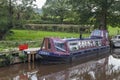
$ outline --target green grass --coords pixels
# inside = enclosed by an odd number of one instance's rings
[[[114,28],[110,26],[108,27],[109,35],[112,36],[117,34],[120,34],[120,32],[118,33],[118,29],[120,31],[120,28],[118,27],[114,27]]]
[[[55,32],[41,31],[27,30],[11,30],[15,33],[10,36],[7,36],[6,40],[40,40],[44,38],[45,37],[56,37],[65,38],[69,38],[73,37],[74,38],[78,38],[79,37],[79,33],[73,33],[59,32]],[[84,36],[88,36],[88,34],[84,34],[83,36],[86,37]]]

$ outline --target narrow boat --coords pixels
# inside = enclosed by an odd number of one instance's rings
[[[65,61],[70,62],[74,59],[80,58],[90,55],[92,55],[107,51],[110,49],[108,37],[108,32],[105,30],[94,30],[91,34],[89,38],[70,38],[64,39],[49,37],[44,38],[44,39],[41,46],[40,51],[39,49],[37,54],[41,60],[50,61]]]

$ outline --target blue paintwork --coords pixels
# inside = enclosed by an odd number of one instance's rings
[[[95,55],[96,55],[100,53],[100,52],[104,52],[107,51],[108,52],[110,48],[109,46],[102,46],[98,48],[94,48],[82,50],[69,53],[71,54],[69,55],[61,55],[53,53],[40,50],[39,49],[38,54],[42,57],[43,57],[44,60],[52,61],[51,60],[53,61],[54,59],[55,61],[59,60],[66,61],[67,60],[68,62],[68,58],[70,61],[70,58],[78,59],[79,58],[88,56],[92,55],[90,56]]]
[[[52,52],[50,52],[39,50],[38,53],[39,55],[43,55],[56,57],[64,57],[68,55],[64,55],[56,54]]]

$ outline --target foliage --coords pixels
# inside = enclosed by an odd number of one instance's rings
[[[116,15],[114,15],[114,12],[118,11],[116,12],[120,13],[120,10],[117,8],[120,8],[120,6],[117,6],[115,5],[120,3],[120,1],[118,0],[68,0],[69,2],[78,13],[80,13],[80,23],[82,20],[82,24],[84,22],[90,23],[88,22],[92,22],[98,26],[101,24],[106,28],[107,24],[111,25],[112,24],[117,24],[115,23],[120,24],[117,22],[112,18],[116,17]],[[117,19],[120,19],[120,17],[117,17]],[[88,21],[89,20],[91,21]]]
[[[7,5],[7,0],[1,0],[0,3],[0,39],[3,39],[5,37],[2,37],[6,35],[2,35],[7,31],[5,30],[9,30],[8,29],[7,25],[8,27],[8,21],[9,23],[8,18],[8,12],[7,8],[9,8],[5,5]]]
[[[25,62],[27,57],[28,56],[23,53],[21,53],[20,52],[19,57],[21,60],[21,61]]]
[[[43,15],[42,19],[45,20],[51,20],[55,22],[64,23],[64,19],[69,18],[71,18],[71,14],[69,16],[69,13],[71,13],[70,9],[71,9],[71,5],[67,5],[67,1],[65,0],[47,0],[45,6],[43,6],[42,10],[43,8]],[[68,22],[72,21],[74,20],[71,20]]]
[[[28,39],[24,40],[26,39],[22,40],[14,40],[16,39],[18,38],[13,38],[15,39],[11,41],[0,41],[0,51],[4,51],[8,50],[6,51],[11,50],[17,49],[18,50],[20,44],[22,44],[27,43],[29,48],[32,47],[40,47],[40,45],[42,41],[42,39],[40,40],[26,40]],[[12,36],[11,35],[11,37],[12,37]]]
[[[108,29],[110,36],[114,36],[115,35],[120,34],[120,28],[118,27],[113,27],[109,26]]]
[[[85,24],[90,24],[95,25],[95,28],[97,28],[102,25],[102,27],[106,30],[108,25],[115,26],[120,26],[120,7],[119,3],[120,5],[120,0],[47,0],[45,6],[43,8],[43,18],[41,19],[46,20],[51,20],[55,22],[63,23],[68,22],[66,23],[80,24],[87,25]]]
[[[7,62],[6,64],[8,64],[8,65],[13,63],[13,58],[12,54],[8,53],[8,55],[7,53],[5,57]]]
[[[5,34],[8,34],[10,29],[16,26],[18,27],[22,27],[23,25],[26,21],[26,20],[30,19],[33,14],[34,10],[33,12],[33,6],[34,6],[33,4],[34,0],[1,0],[0,3],[0,40],[5,39],[3,38],[7,35]]]
[[[18,1],[18,0],[12,4],[14,4],[13,12],[14,10],[13,17],[13,23],[14,27],[20,28],[24,27],[23,26],[27,21],[28,20],[33,18],[33,14],[35,14],[34,10],[33,12],[33,7],[36,5],[33,4],[34,0],[21,0],[19,3],[19,5],[17,1]]]
[[[5,55],[0,53],[0,67],[5,66],[6,65],[5,61],[6,63],[5,56]]]

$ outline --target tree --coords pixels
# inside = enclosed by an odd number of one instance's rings
[[[102,25],[104,29],[107,29],[107,22],[109,26],[110,25],[120,25],[120,22],[118,22],[120,18],[120,17],[117,16],[120,16],[120,6],[117,4],[120,4],[120,0],[68,0],[69,4],[71,4],[73,6],[74,10],[75,11],[79,14],[80,14],[79,18],[80,22],[84,23],[82,24],[87,23],[91,23],[93,24],[94,22],[95,26],[97,26]],[[115,21],[118,20],[117,22]],[[117,15],[116,13],[117,11]]]
[[[6,30],[9,28],[7,28],[9,20],[8,19],[8,12],[7,8],[9,7],[7,7],[8,1],[6,0],[1,0],[0,3],[0,40],[3,39],[4,33],[6,33]]]
[[[47,0],[45,5],[44,5],[42,9],[43,9],[43,15],[50,18],[48,19],[52,19],[54,22],[54,20],[57,21],[54,19],[59,19],[57,20],[61,23],[63,23],[63,22],[65,18],[67,14],[68,16],[69,9],[71,9],[71,6],[67,5],[66,1],[68,0]]]
[[[30,19],[34,13],[33,7],[36,6],[32,3],[36,0],[21,0],[21,4],[19,1],[19,5],[17,1],[16,3],[15,1],[14,6],[15,4],[14,9],[14,13],[13,15],[14,19],[13,17],[14,22],[14,26],[20,28],[26,23],[26,21]]]
[[[120,5],[120,0],[114,0],[114,1],[111,5],[109,9],[108,18],[108,24],[114,27],[117,27],[115,26],[120,27],[120,7],[119,3]]]
[[[19,23],[22,24],[21,22],[24,22],[29,19],[30,19],[30,17],[33,11],[33,5],[32,5],[35,0],[1,0],[0,3],[0,40],[2,40],[5,36],[8,32],[9,34],[10,29],[14,27],[12,26],[17,26],[15,25]],[[22,26],[21,24],[20,28]]]
[[[115,26],[120,26],[120,7],[119,3],[120,5],[120,0],[47,0],[47,1],[44,7],[43,8],[44,16],[47,17],[49,16],[50,18],[59,17],[61,18],[59,18],[61,22],[61,23],[67,19],[71,19],[75,22],[73,23],[79,24],[84,24],[82,25],[91,24],[93,25],[94,23],[95,28],[97,28],[102,25],[102,27],[106,30],[108,25]]]

